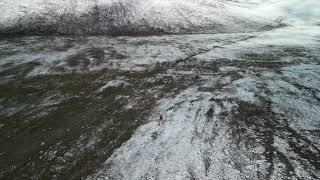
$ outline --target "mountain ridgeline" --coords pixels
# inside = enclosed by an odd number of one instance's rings
[[[147,21],[141,21],[140,24],[133,24],[126,19],[133,11],[123,3],[119,2],[108,6],[106,5],[95,5],[86,12],[82,12],[80,15],[72,12],[58,13],[52,9],[48,9],[48,12],[44,14],[33,14],[31,15],[27,14],[17,18],[15,22],[8,26],[1,26],[0,33],[9,34],[17,34],[30,35],[34,34],[45,35],[51,34],[74,35],[90,35],[103,34],[118,35],[133,34],[131,35],[140,34],[153,34],[164,33],[163,29],[153,27],[149,25]]]
[[[158,0],[153,1],[129,0],[125,1],[121,0],[113,1],[106,0],[102,1],[85,0],[68,2],[65,6],[57,3],[47,2],[41,0],[38,0],[39,7],[34,1],[31,5],[26,3],[22,4],[11,2],[2,2],[3,7],[0,10],[9,11],[5,14],[12,14],[11,17],[0,21],[0,34],[29,35],[116,35],[114,36],[128,35],[132,36],[139,35],[179,34],[192,33],[217,33],[240,32],[249,32],[262,30],[279,26],[279,22],[264,22],[246,19],[236,16],[227,14],[225,7],[228,1],[216,0],[211,0],[207,1],[197,0],[162,1]],[[80,6],[85,7],[81,10],[77,9]]]

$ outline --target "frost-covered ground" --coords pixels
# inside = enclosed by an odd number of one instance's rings
[[[319,42],[309,42],[305,44],[294,44],[285,42],[278,39],[276,43],[261,41],[266,36],[260,35],[249,40],[225,46],[192,57],[179,63],[173,68],[168,69],[167,74],[188,76],[197,75],[197,83],[187,88],[177,95],[157,101],[157,106],[149,118],[149,123],[140,127],[129,141],[116,151],[105,163],[103,168],[96,174],[89,178],[107,177],[113,179],[250,179],[267,179],[296,178],[317,179],[319,175],[319,122],[320,102],[319,89],[320,85]]]
[[[310,0],[256,1],[231,1],[161,0],[149,1],[130,0],[121,2],[129,9],[126,21],[136,25],[144,18],[149,27],[161,29],[172,35],[135,36],[0,36],[0,179],[193,179],[320,179],[320,40],[319,13],[315,7],[320,5],[318,1]],[[84,14],[97,4],[102,5],[117,4],[121,1],[80,1],[70,6],[71,1],[57,1],[50,3],[42,0],[16,1],[0,0],[0,12],[7,12],[0,18],[2,24],[9,25],[30,15],[39,17],[49,8],[56,7],[54,12],[63,13]]]

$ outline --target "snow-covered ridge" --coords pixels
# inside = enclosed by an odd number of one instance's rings
[[[202,33],[207,32],[211,33],[240,32],[248,32],[266,30],[282,25],[285,14],[284,9],[287,9],[288,1],[277,2],[257,0],[236,1],[224,0],[117,0],[74,0],[68,1],[58,0],[54,1],[36,0],[0,0],[0,10],[2,13],[0,20],[0,33],[7,33],[30,34],[110,34],[123,35],[177,33]],[[318,2],[311,0],[307,1],[295,0],[299,3],[308,8]],[[317,11],[313,11],[312,14],[317,14]],[[276,11],[271,13],[268,11]]]

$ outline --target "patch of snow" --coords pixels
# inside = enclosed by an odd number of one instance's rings
[[[127,81],[121,80],[113,80],[111,81],[110,81],[105,85],[98,89],[97,92],[100,93],[106,90],[106,89],[113,88],[117,88],[121,87],[124,88],[130,85]]]
[[[235,168],[235,161],[240,161],[248,167],[245,173],[247,177],[252,178],[256,177],[255,172],[251,170],[258,162],[253,162],[244,154],[237,158],[234,153],[234,147],[231,142],[231,135],[224,121],[219,118],[219,114],[225,111],[229,113],[236,105],[229,102],[224,102],[224,106],[230,108],[224,108],[214,105],[208,100],[212,97],[212,93],[206,93],[197,91],[195,87],[186,90],[173,99],[163,99],[158,102],[159,106],[151,116],[150,122],[140,127],[129,141],[125,143],[122,147],[115,151],[113,155],[105,162],[105,167],[110,167],[101,169],[97,174],[90,177],[87,179],[94,179],[98,177],[108,178],[133,179],[149,178],[152,179],[184,179],[193,176],[202,179],[219,179],[223,178],[232,179],[242,179],[244,175],[241,171]],[[212,116],[207,114],[213,106]]]

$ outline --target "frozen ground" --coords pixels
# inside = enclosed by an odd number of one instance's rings
[[[293,28],[287,28],[261,34],[246,36],[242,34],[232,38],[236,43],[227,43],[230,39],[224,35],[224,45],[212,43],[215,48],[208,51],[204,50],[197,54],[187,58],[174,61],[173,66],[169,66],[165,74],[171,76],[196,76],[196,82],[175,96],[171,96],[157,101],[157,106],[149,117],[150,122],[140,127],[129,141],[116,151],[104,164],[100,171],[88,179],[95,179],[101,177],[108,179],[233,179],[279,179],[283,178],[294,179],[319,179],[319,129],[320,101],[319,90],[320,84],[319,43],[316,39],[319,29],[313,29],[309,27],[302,27],[298,30],[300,35],[293,36],[289,33],[297,34]],[[303,37],[304,41],[298,40]]]
[[[320,2],[311,0],[275,1],[214,1],[208,6],[207,1],[148,1],[141,3],[132,0],[123,2],[134,4],[130,8],[142,9],[135,17],[146,16],[149,24],[159,24],[158,17],[175,26],[175,19],[171,19],[173,9],[188,9],[181,13],[190,11],[202,17],[206,15],[214,16],[206,11],[191,9],[193,2],[209,11],[217,11],[210,8],[221,8],[221,21],[228,30],[217,34],[209,28],[195,34],[185,34],[178,28],[179,34],[129,37],[123,36],[1,36],[0,43],[0,179],[193,179],[320,179],[320,42],[319,11],[313,10]],[[32,4],[37,1],[19,1],[21,6],[10,10],[13,14],[28,6],[37,13],[43,6]],[[85,3],[76,10],[81,14],[92,1],[78,1]],[[230,17],[237,17],[245,22],[233,26]],[[148,16],[157,7],[162,7],[154,17]],[[245,25],[256,22],[264,28]],[[96,1],[111,4],[120,1]],[[0,0],[0,4],[8,5],[9,1]],[[14,16],[5,16],[2,22]],[[170,7],[170,15],[166,10]]]

